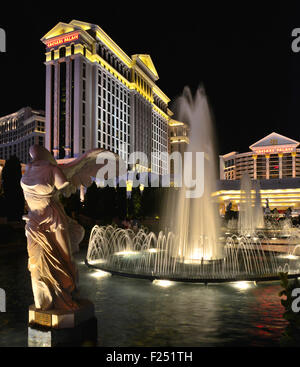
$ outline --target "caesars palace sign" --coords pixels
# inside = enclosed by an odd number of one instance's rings
[[[73,41],[78,39],[79,37],[79,33],[77,32],[75,33],[73,33],[59,37],[57,37],[48,41],[46,41],[46,44],[48,48],[56,46]]]

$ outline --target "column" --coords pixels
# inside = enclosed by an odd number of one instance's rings
[[[224,180],[225,179],[224,170],[225,166],[224,162],[224,158],[221,156],[219,156],[219,160],[220,162],[219,166],[220,170],[220,180]]]
[[[54,102],[53,100],[54,106],[54,113],[53,120],[54,124],[53,145],[53,149],[52,147],[54,158],[58,158],[59,156],[59,103],[60,99],[59,86],[59,64],[57,63],[55,64],[54,81]]]
[[[71,65],[69,57],[66,61],[66,120],[65,141],[65,158],[70,158],[71,154],[71,112],[72,114],[71,107]]]
[[[279,179],[282,179],[282,161],[283,153],[278,153],[279,161]]]
[[[293,152],[291,153],[292,157],[292,177],[295,178],[296,176],[296,152]]]
[[[253,160],[253,179],[256,180],[257,178],[257,155],[254,155],[252,156]]]
[[[51,122],[53,117],[52,115],[52,111],[51,107],[53,102],[51,99],[52,99],[52,85],[51,81],[54,76],[53,74],[52,76],[52,65],[47,63],[46,68],[46,92],[45,90],[46,98],[45,105],[46,109],[45,113],[46,117],[45,126],[45,147],[51,152],[53,142],[51,140]]]
[[[82,120],[82,101],[81,72],[81,64],[82,62],[80,57],[75,58],[75,63],[74,68],[75,66],[74,79],[74,111],[71,112],[74,114],[73,122],[74,120],[74,138],[73,136],[74,142],[74,157],[78,157],[81,152],[81,132],[80,132]]]
[[[269,163],[270,155],[268,154],[265,155],[266,161],[266,179],[269,179],[270,174]]]

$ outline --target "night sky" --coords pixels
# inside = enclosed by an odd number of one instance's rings
[[[284,8],[274,6],[262,9],[261,6],[231,6],[222,7],[216,2],[214,7],[204,7],[204,2],[182,2],[123,2],[123,6],[118,2],[86,2],[86,4],[98,4],[84,8],[85,2],[68,2],[64,9],[59,2],[28,2],[22,5],[16,5],[0,14],[0,27],[5,29],[7,37],[7,53],[0,53],[0,73],[1,89],[0,116],[14,112],[27,105],[44,110],[45,86],[44,46],[39,39],[60,21],[67,22],[76,19],[97,24],[129,55],[140,53],[150,54],[159,75],[158,85],[173,101],[182,91],[187,84],[194,91],[200,84],[204,85],[214,114],[219,153],[224,154],[233,150],[244,152],[253,142],[274,131],[300,141],[300,54],[291,51],[291,30],[300,26],[300,12],[292,6]]]

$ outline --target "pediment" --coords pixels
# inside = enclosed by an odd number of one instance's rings
[[[256,150],[262,148],[268,147],[283,146],[287,146],[296,148],[300,143],[298,141],[294,140],[282,135],[275,132],[273,132],[250,146],[250,149],[255,151]]]
[[[138,60],[150,71],[152,75],[155,80],[158,80],[159,78],[158,74],[151,58],[150,55],[146,54],[138,54],[132,56],[132,59],[136,61]]]
[[[70,32],[81,29],[78,26],[65,23],[61,22],[60,22],[55,26],[48,32],[43,36],[41,40],[42,42],[48,39],[59,36],[63,34]]]

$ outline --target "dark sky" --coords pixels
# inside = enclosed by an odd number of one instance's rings
[[[204,84],[215,118],[216,131],[220,155],[233,150],[246,151],[251,144],[273,131],[300,140],[300,55],[291,51],[291,32],[293,28],[300,27],[300,12],[292,6],[284,8],[273,5],[263,9],[259,6],[246,6],[244,1],[239,7],[226,5],[221,8],[218,1],[208,9],[203,1],[195,2],[122,2],[85,2],[88,6],[84,9],[84,2],[67,2],[65,8],[58,2],[26,2],[0,13],[0,27],[5,29],[7,37],[7,52],[0,54],[0,75],[1,87],[0,116],[13,112],[26,105],[44,110],[45,83],[44,56],[44,46],[39,39],[60,21],[67,22],[76,19],[97,24],[129,55],[137,53],[146,53],[150,54],[160,77],[158,85],[172,100],[182,92],[184,86],[189,85],[194,92],[198,85]]]

